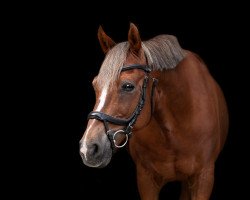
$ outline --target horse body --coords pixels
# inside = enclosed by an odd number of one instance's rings
[[[103,86],[104,82],[98,77],[93,81],[97,96],[97,103],[94,109],[98,111],[99,118],[95,117],[90,118],[87,129],[81,141],[81,154],[86,165],[93,167],[105,167],[111,160],[111,142],[105,133],[106,125],[105,118],[101,117],[103,113],[119,118],[128,118],[136,107],[137,101],[145,81],[145,77],[149,77],[148,85],[145,96],[146,102],[133,128],[133,133],[129,141],[129,152],[136,165],[138,188],[142,200],[157,200],[160,190],[167,182],[177,180],[182,182],[181,200],[208,200],[212,190],[214,179],[214,164],[225,142],[228,126],[228,116],[226,104],[222,91],[212,77],[203,61],[195,54],[189,51],[183,50],[183,57],[172,69],[153,70],[149,75],[138,69],[134,69],[122,72],[112,86],[108,87]],[[137,28],[132,23],[129,33],[129,49],[126,53],[123,64],[128,67],[132,64],[148,65],[149,61],[142,46]],[[101,45],[105,53],[109,52],[115,44],[101,29],[98,34]],[[122,127],[110,123],[108,128],[115,129]],[[128,85],[129,92],[120,91],[124,85]],[[153,89],[154,79],[158,79],[158,85]],[[122,142],[123,135],[118,135],[117,142]],[[161,40],[161,36],[154,40]],[[98,81],[102,83],[98,85]]]
[[[157,195],[159,191],[167,182],[176,180],[183,181],[183,196],[186,185],[194,190],[201,189],[204,199],[208,199],[212,189],[213,183],[213,177],[214,163],[225,142],[228,124],[227,111],[224,98],[219,87],[209,73],[205,65],[196,55],[188,51],[186,57],[172,70],[160,72],[156,72],[154,76],[158,78],[159,82],[156,93],[155,110],[150,124],[142,130],[135,132],[130,141],[129,150],[132,157],[137,166],[138,178],[139,183],[137,187],[141,188],[141,193],[145,194],[145,199],[156,199],[148,196],[148,191],[154,187],[155,191],[150,193]],[[187,191],[184,199],[191,198],[191,192]],[[202,191],[207,189],[207,192]]]

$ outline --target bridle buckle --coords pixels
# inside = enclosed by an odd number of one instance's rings
[[[121,148],[123,147],[127,144],[128,140],[128,136],[129,138],[128,133],[127,135],[125,131],[121,129],[121,130],[116,131],[113,135],[113,143],[116,148]],[[116,134],[118,134],[119,133],[123,133],[124,135],[124,132],[126,137],[125,141],[125,143],[124,141],[121,145],[117,145],[116,142],[116,138],[115,140]]]

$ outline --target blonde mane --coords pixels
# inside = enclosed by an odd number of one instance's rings
[[[173,69],[185,56],[185,52],[180,46],[176,37],[171,35],[159,35],[147,41],[142,42],[142,49],[143,49],[149,65],[153,70],[164,70]],[[129,42],[122,42],[114,46],[107,54],[103,62],[98,75],[97,80],[98,85],[102,87],[107,87],[111,84],[116,80],[117,80],[120,74],[122,66],[123,66],[125,61],[126,61],[127,55],[129,48]]]

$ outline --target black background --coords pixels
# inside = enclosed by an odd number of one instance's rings
[[[248,38],[246,30],[247,24],[247,16],[243,9],[235,5],[219,7],[215,5],[209,6],[203,5],[198,9],[194,8],[190,10],[183,7],[183,11],[175,12],[177,7],[171,7],[161,14],[157,16],[151,12],[143,12],[132,15],[113,14],[107,15],[98,14],[87,15],[84,10],[63,6],[43,9],[34,9],[30,12],[23,12],[20,18],[14,17],[14,28],[13,39],[17,46],[16,50],[22,53],[18,60],[24,67],[19,71],[25,74],[23,80],[21,95],[28,94],[28,98],[22,101],[22,112],[28,113],[28,118],[24,118],[26,132],[31,132],[25,139],[27,145],[23,145],[23,154],[27,155],[27,161],[23,158],[16,169],[21,176],[14,185],[24,187],[19,191],[27,197],[34,198],[38,196],[73,199],[114,199],[127,200],[139,199],[136,183],[134,165],[125,148],[118,152],[113,158],[111,163],[105,169],[94,169],[84,166],[79,155],[79,142],[86,127],[86,116],[93,108],[95,101],[95,96],[91,84],[92,80],[97,73],[104,57],[97,39],[97,28],[102,25],[106,33],[117,42],[126,41],[130,21],[135,23],[140,31],[142,40],[147,40],[159,34],[172,34],[177,37],[181,46],[198,54],[203,58],[213,76],[222,88],[228,104],[230,119],[229,135],[225,146],[216,163],[215,182],[213,193],[211,199],[243,199],[247,191],[245,182],[248,174],[247,161],[249,157],[247,153],[247,116],[246,97],[248,80],[247,76],[248,58],[246,47]],[[179,183],[172,183],[164,187],[160,195],[160,199],[177,199],[180,188]],[[18,118],[24,117],[19,113]],[[25,50],[20,47],[26,46]]]

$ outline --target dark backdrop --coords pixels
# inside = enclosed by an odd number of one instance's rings
[[[139,199],[136,184],[134,164],[124,148],[113,157],[112,162],[105,169],[92,169],[84,166],[79,155],[79,142],[86,127],[86,116],[93,108],[95,101],[95,96],[91,84],[92,80],[97,73],[104,57],[97,39],[97,30],[100,24],[107,33],[117,42],[126,41],[130,21],[138,26],[142,39],[146,40],[159,34],[172,34],[177,37],[181,46],[198,54],[203,58],[213,76],[222,88],[228,104],[230,119],[229,135],[224,148],[216,163],[214,191],[213,189],[212,200],[233,198],[242,200],[246,192],[246,186],[243,182],[247,175],[247,134],[245,113],[247,114],[246,100],[247,84],[247,51],[242,49],[247,45],[247,35],[246,30],[247,22],[245,13],[232,7],[230,10],[214,7],[205,12],[204,10],[188,10],[182,15],[178,15],[171,9],[160,16],[151,13],[129,16],[124,16],[120,14],[106,15],[83,15],[83,11],[53,9],[40,11],[37,15],[36,10],[22,19],[16,19],[21,31],[28,43],[22,40],[22,44],[28,45],[29,59],[28,65],[32,67],[27,85],[30,89],[32,97],[27,103],[32,105],[29,126],[33,134],[29,143],[35,151],[29,148],[29,164],[25,172],[21,172],[22,180],[27,178],[29,184],[25,189],[32,198],[38,196],[73,199],[111,199],[130,200]],[[172,183],[163,188],[160,199],[177,199],[180,188],[179,183]],[[35,195],[29,192],[35,190]],[[236,10],[241,13],[236,15]]]

